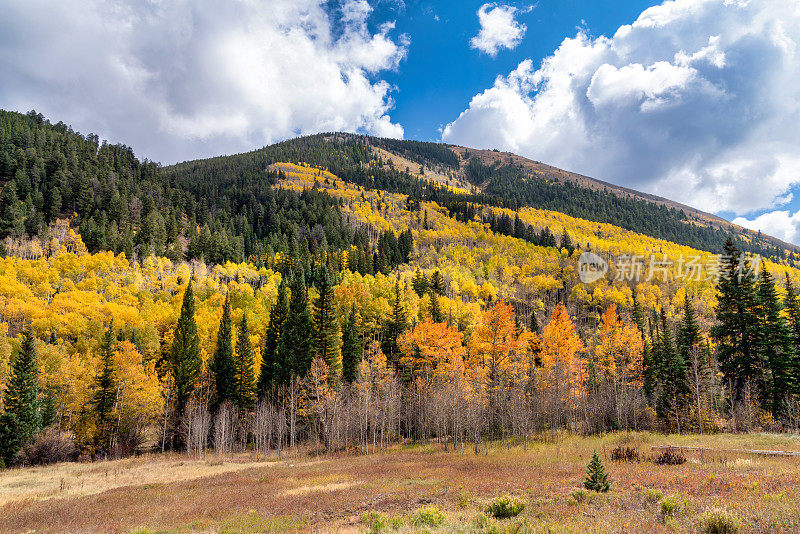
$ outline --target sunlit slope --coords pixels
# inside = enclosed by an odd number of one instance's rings
[[[719,260],[718,255],[629,231],[610,224],[593,222],[552,211],[524,208],[517,211],[491,207],[479,207],[482,214],[508,215],[512,220],[518,215],[522,222],[539,230],[548,226],[558,239],[566,231],[576,247],[571,256],[566,249],[536,246],[523,240],[493,232],[482,221],[461,222],[450,216],[445,209],[432,202],[422,202],[418,210],[410,212],[407,195],[370,190],[345,182],[325,170],[302,164],[279,163],[275,166],[286,172],[286,179],[278,183],[280,187],[298,190],[316,187],[341,200],[344,212],[353,224],[383,230],[392,229],[397,232],[412,228],[416,250],[414,262],[424,270],[440,269],[451,282],[451,297],[477,301],[500,297],[539,310],[549,308],[564,296],[572,303],[579,320],[593,321],[600,310],[613,303],[626,308],[631,306],[634,287],[644,307],[656,310],[663,307],[669,316],[681,305],[687,292],[695,297],[702,317],[710,323],[715,303],[715,283],[713,267]],[[585,250],[598,254],[608,263],[609,271],[605,277],[591,284],[580,283],[578,269],[579,256]],[[800,278],[800,270],[767,260],[764,266],[780,279],[787,275],[795,284]],[[637,256],[642,265],[638,281],[629,271],[626,257]],[[686,267],[690,263],[703,266],[700,279]],[[658,268],[650,275],[651,256]]]

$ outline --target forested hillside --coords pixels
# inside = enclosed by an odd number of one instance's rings
[[[328,450],[374,451],[397,439],[462,443],[501,438],[516,439],[559,428],[584,433],[628,428],[684,431],[796,427],[800,418],[800,307],[796,293],[800,272],[779,252],[767,261],[751,261],[737,246],[750,244],[714,229],[681,234],[709,245],[697,248],[579,215],[596,201],[610,214],[629,213],[630,225],[657,223],[666,233],[685,225],[676,211],[576,189],[573,208],[559,209],[570,186],[540,182],[509,167],[480,165],[440,146],[333,134],[296,139],[242,155],[184,163],[165,168],[137,160],[130,148],[109,145],[33,114],[1,114],[0,209],[5,257],[0,260],[0,454],[4,464],[122,455],[145,449],[226,450],[251,446],[260,451],[314,442]],[[374,155],[371,143],[447,177],[467,169],[482,191],[434,182]],[[579,257],[590,250],[608,264],[608,274],[590,282],[582,282]]]

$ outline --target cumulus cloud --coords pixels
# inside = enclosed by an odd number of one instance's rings
[[[498,77],[493,86],[474,96],[466,110],[443,130],[443,141],[473,146],[505,149],[572,170],[678,200],[712,212],[728,211],[740,215],[778,207],[787,201],[790,188],[800,180],[800,4],[796,0],[670,0],[644,11],[633,24],[620,27],[612,37],[591,37],[582,31],[565,41],[537,67],[528,59],[507,75]]]
[[[753,230],[760,231],[765,234],[776,237],[790,243],[800,244],[800,210],[793,214],[786,210],[775,210],[761,215],[752,219],[744,217],[738,217],[733,220],[733,223]]]
[[[526,32],[526,26],[518,22],[515,18],[518,11],[516,7],[491,3],[486,3],[480,7],[477,13],[480,25],[479,33],[470,40],[471,47],[494,57],[502,48],[513,49],[520,43]]]
[[[71,123],[75,128],[131,145],[142,155],[166,162],[245,150],[299,134],[337,130],[356,131],[401,138],[404,130],[390,118],[393,88],[380,77],[381,72],[397,68],[407,53],[407,36],[393,36],[394,26],[390,21],[371,32],[366,22],[372,10],[367,0],[342,0],[332,8],[326,0],[272,0],[268,2],[233,1],[225,2],[102,0],[66,0],[54,3],[43,0],[12,0],[4,4],[4,15],[0,20],[0,107],[25,111],[34,108],[55,120]]]

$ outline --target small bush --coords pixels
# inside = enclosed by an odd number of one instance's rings
[[[572,496],[575,501],[579,503],[584,501],[587,500],[588,496],[589,495],[587,491],[583,489],[575,489],[577,490],[573,491]]]
[[[680,509],[680,504],[674,496],[670,496],[665,499],[661,502],[661,510],[662,516],[666,517],[675,515]]]
[[[663,497],[663,495],[661,491],[656,489],[649,489],[647,493],[647,500],[654,503],[660,501]]]
[[[72,461],[77,458],[77,451],[73,441],[68,434],[62,432],[56,428],[51,427],[38,434],[30,443],[25,446],[22,452],[22,462],[31,465],[43,465],[61,462]]]
[[[621,445],[611,450],[611,460],[617,462],[636,462],[640,461],[640,456],[636,448]]]
[[[704,513],[700,519],[700,530],[706,534],[736,534],[740,532],[742,525],[741,520],[734,514],[721,509],[713,509]]]
[[[658,465],[679,465],[684,463],[687,461],[683,453],[678,449],[669,448],[664,450],[661,454],[655,457],[654,463]]]
[[[424,526],[435,527],[444,523],[446,519],[446,515],[442,512],[440,508],[436,506],[431,506],[423,508],[416,511],[412,517],[411,521],[414,526]]]
[[[503,519],[517,516],[519,514],[524,510],[525,504],[522,500],[509,495],[507,495],[496,498],[490,502],[487,508],[487,513],[492,516],[498,519]]]
[[[598,492],[608,492],[610,486],[607,474],[600,458],[595,451],[587,467],[587,477],[584,483],[584,487],[588,490]]]
[[[368,532],[376,534],[385,531],[387,528],[387,517],[382,513],[375,511],[368,511],[362,518],[362,522],[368,527]]]

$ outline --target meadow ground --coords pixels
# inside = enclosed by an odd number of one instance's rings
[[[622,443],[650,456],[652,446],[665,444],[732,449],[763,449],[800,451],[800,437],[762,434],[697,436],[668,436],[640,433],[586,437],[564,436],[550,442],[530,442],[527,447],[497,443],[475,454],[471,449],[443,452],[433,445],[396,447],[386,452],[365,456],[346,454],[315,456],[305,453],[257,462],[247,453],[221,460],[212,455],[200,460],[178,455],[149,455],[124,460],[0,471],[0,532],[317,532],[698,532],[716,525],[740,526],[740,532],[800,532],[800,457],[769,457],[738,453],[686,452],[687,462],[680,465],[657,465],[649,461],[618,463],[609,458],[612,449]],[[606,495],[580,491],[588,460],[596,449],[610,474],[611,490]],[[518,516],[498,521],[485,513],[492,499],[509,494],[526,505]]]

